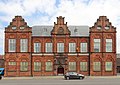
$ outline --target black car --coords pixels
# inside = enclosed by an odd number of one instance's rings
[[[73,79],[80,79],[81,80],[85,78],[85,76],[81,74],[79,74],[75,72],[67,72],[64,76],[64,77],[66,80]]]

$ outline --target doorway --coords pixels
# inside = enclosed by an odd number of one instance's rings
[[[57,70],[57,74],[60,75],[64,75],[64,68],[61,66],[59,66]]]

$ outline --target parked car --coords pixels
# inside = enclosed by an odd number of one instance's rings
[[[0,68],[0,81],[2,78],[3,75],[4,77],[4,68]]]
[[[64,76],[64,77],[66,80],[73,79],[80,79],[81,80],[85,78],[85,76],[81,74],[79,74],[75,72],[67,72]]]

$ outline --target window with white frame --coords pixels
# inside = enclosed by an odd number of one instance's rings
[[[87,62],[80,62],[80,70],[83,71],[87,71]]]
[[[53,63],[49,61],[47,62],[46,63],[46,69],[44,70],[48,71],[52,71],[53,69]]]
[[[96,71],[101,71],[101,63],[99,62],[93,62],[93,70]]]
[[[34,52],[40,52],[41,50],[41,43],[34,43]]]
[[[112,39],[106,39],[106,52],[112,52]]]
[[[52,52],[52,43],[46,43],[46,52]]]
[[[110,29],[110,27],[109,26],[105,26],[105,29]]]
[[[101,26],[97,26],[97,29],[101,29]]]
[[[14,61],[10,61],[9,60],[8,65],[16,65],[16,62]]]
[[[26,27],[22,26],[21,25],[20,29],[24,29]]]
[[[100,39],[94,39],[94,52],[100,52]]]
[[[41,71],[41,62],[34,62],[34,71]]]
[[[87,43],[82,43],[80,44],[81,48],[81,52],[87,52]]]
[[[28,62],[20,62],[20,71],[28,71]]]
[[[27,52],[28,48],[28,40],[26,39],[20,39],[20,51],[23,52]]]
[[[69,71],[76,71],[76,62],[69,62]]]
[[[64,43],[57,43],[57,52],[64,52]]]
[[[16,39],[9,39],[9,52],[15,52],[16,50]]]
[[[12,28],[13,30],[16,29],[16,26],[13,26]]]
[[[112,62],[105,62],[105,70],[108,71],[112,71]]]
[[[69,43],[69,52],[76,52],[76,43]]]

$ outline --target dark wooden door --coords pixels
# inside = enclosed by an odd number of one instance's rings
[[[58,75],[63,75],[64,73],[64,68],[61,66],[59,66],[57,70]]]

